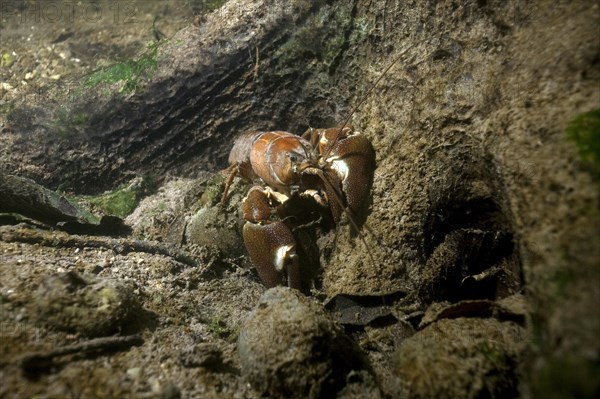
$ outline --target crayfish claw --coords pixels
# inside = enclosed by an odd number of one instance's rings
[[[290,287],[300,289],[301,281],[298,258],[296,251],[296,242],[289,228],[282,222],[275,222],[267,224],[256,224],[248,221],[243,228],[243,236],[245,244],[251,259],[256,268],[261,279],[266,287],[270,288],[285,283],[284,276],[287,275],[287,282]]]

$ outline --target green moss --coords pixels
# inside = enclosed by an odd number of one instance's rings
[[[227,337],[231,335],[233,331],[221,320],[219,316],[213,316],[213,317],[208,325],[208,329],[214,334],[220,337]]]
[[[6,52],[2,52],[2,54],[0,60],[0,68],[7,68],[11,67],[14,63],[15,59],[14,58],[10,53]]]
[[[304,63],[313,58],[321,61],[327,66],[333,65],[345,48],[365,39],[370,30],[370,24],[364,19],[354,20],[351,7],[339,6],[336,7],[323,7],[320,12],[308,20],[304,26],[296,30],[292,37],[279,48],[276,54],[276,58],[284,72],[290,67],[300,62]]]
[[[65,138],[69,138],[78,135],[84,128],[88,121],[88,116],[84,113],[80,112],[72,113],[66,108],[62,107],[54,111],[53,119],[54,129],[57,134]]]
[[[80,218],[92,224],[98,224],[100,221],[100,217],[97,216],[93,214],[86,209],[82,208],[79,204],[74,204],[78,210],[80,215]]]
[[[53,93],[54,101],[69,104],[58,108],[54,111],[52,122],[53,132],[64,138],[71,138],[85,131],[89,123],[89,115],[76,109],[80,98],[86,93],[101,86],[105,89],[109,86],[122,82],[119,89],[119,93],[129,93],[137,91],[142,87],[142,80],[151,78],[158,65],[158,48],[168,40],[151,42],[137,59],[128,60],[98,69],[83,77],[77,79],[77,83],[73,84],[72,90],[65,91],[59,90]]]
[[[15,108],[15,106],[13,102],[10,102],[6,103],[0,104],[0,115],[9,115]]]
[[[163,202],[160,202],[157,206],[149,210],[149,216],[154,218],[159,217],[167,210],[167,204]],[[146,238],[146,232],[141,232],[140,238]]]
[[[562,296],[568,292],[567,290],[570,285],[575,281],[576,276],[575,271],[567,266],[558,269],[553,273],[549,276],[551,285],[554,289],[554,293],[558,296]]]
[[[104,214],[115,215],[115,216],[124,217],[130,214],[134,210],[142,196],[155,189],[155,181],[149,177],[144,177],[136,179],[129,184],[120,187],[113,191],[96,196],[87,196],[75,197],[74,201],[81,204],[87,204],[89,207],[94,208]]]
[[[198,206],[203,206],[208,204],[210,206],[216,205],[221,199],[223,192],[225,180],[224,176],[218,173],[213,176],[206,182],[206,186],[198,202]]]
[[[96,70],[86,77],[83,83],[83,88],[87,89],[94,88],[100,85],[111,85],[121,81],[124,82],[119,92],[127,93],[137,91],[141,86],[141,79],[151,77],[158,65],[157,58],[158,48],[165,40],[153,42],[147,46],[146,50],[139,58],[131,60],[127,60],[107,67]]]
[[[480,343],[479,342],[478,347],[480,351],[492,364],[497,365],[502,365],[505,361],[504,355],[498,347],[496,343],[489,341],[484,341]]]
[[[600,182],[600,108],[586,113],[580,114],[569,123],[566,129],[566,134],[569,139],[574,142],[578,149],[581,159],[587,166],[595,178]]]
[[[121,188],[109,193],[94,197],[88,197],[87,200],[96,207],[106,214],[115,215],[120,217],[124,217],[130,214],[135,208],[138,202],[138,194],[137,190],[126,187]]]
[[[360,42],[366,39],[371,32],[372,32],[373,28],[369,19],[362,17],[364,18],[359,18],[355,21],[354,26],[355,28],[350,39],[352,44]]]
[[[534,397],[539,398],[555,399],[562,398],[595,398],[600,397],[600,364],[596,361],[592,361],[575,356],[566,356],[568,357],[550,359],[542,369],[538,372],[534,381]]]
[[[323,44],[319,39],[322,27],[312,27],[311,26],[299,28],[292,38],[281,46],[276,55],[283,57],[282,61],[288,60],[293,61],[302,58],[321,58],[324,51]]]

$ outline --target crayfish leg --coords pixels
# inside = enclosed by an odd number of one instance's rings
[[[234,178],[239,172],[239,163],[234,163],[227,168],[221,171],[221,173],[228,175],[225,185],[220,204],[221,209],[224,209],[229,190]]]

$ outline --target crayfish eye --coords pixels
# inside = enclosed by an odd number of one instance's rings
[[[287,154],[287,157],[289,161],[289,167],[291,168],[292,172],[296,173],[298,170],[298,159],[297,155],[293,154]]]

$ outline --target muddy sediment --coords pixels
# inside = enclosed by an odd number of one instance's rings
[[[153,183],[124,221],[130,233],[118,235],[81,226],[72,231],[32,215],[4,215],[0,220],[0,397],[217,397],[256,398],[262,395],[328,397],[547,397],[551,394],[593,397],[599,393],[600,320],[593,310],[600,300],[598,180],[581,143],[566,138],[572,121],[599,108],[598,5],[585,2],[494,2],[421,4],[320,2],[298,8],[288,34],[269,35],[269,23],[285,17],[285,8],[274,11],[277,18],[268,15],[270,1],[229,1],[217,11],[188,18],[191,2],[181,9],[157,2],[135,2],[139,25],[123,25],[119,35],[108,25],[100,29],[81,19],[68,26],[39,22],[32,30],[5,13],[2,17],[2,85],[0,178],[9,174],[32,178],[69,199],[95,191],[94,175],[117,191],[137,176]],[[302,264],[308,271],[303,294],[286,288],[265,289],[247,256],[242,239],[240,206],[249,184],[236,180],[224,207],[220,207],[226,153],[238,129],[283,129],[300,133],[308,128],[339,124],[358,103],[350,122],[374,144],[377,167],[360,237],[347,225],[310,224],[296,229],[297,239],[305,241]],[[239,10],[263,24],[254,32],[256,43],[244,50],[246,70],[228,75],[225,68],[211,70],[224,82],[217,98],[236,98],[202,114],[211,120],[193,117],[177,122],[173,113],[161,114],[166,128],[145,141],[138,133],[123,140],[85,134],[89,120],[65,118],[52,103],[28,120],[26,111],[40,106],[23,101],[34,83],[60,82],[61,76],[79,76],[102,64],[98,54],[111,59],[143,54],[160,36],[152,27],[177,40],[158,48],[156,71],[140,77],[140,82],[117,82],[114,103],[131,106],[153,97],[156,107],[174,98],[200,100],[185,87],[195,87],[194,54],[177,52],[216,38],[219,18],[229,17],[222,27],[246,40],[244,18],[233,18]],[[362,98],[389,63],[400,57],[368,97]],[[188,115],[203,104],[181,102]],[[185,149],[195,136],[198,159]],[[203,142],[205,125],[218,134]],[[321,47],[314,48],[315,32],[321,34]],[[169,150],[167,159],[158,155],[163,144]],[[98,2],[97,7],[107,11],[111,2]],[[85,197],[82,206],[99,203]],[[29,34],[35,45],[20,41]],[[148,118],[158,126],[160,114]],[[237,54],[233,44],[224,50]]]

